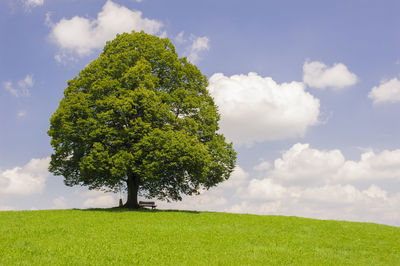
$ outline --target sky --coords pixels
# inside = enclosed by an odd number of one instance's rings
[[[175,45],[180,57],[186,56],[209,80],[209,90],[219,108],[221,132],[233,143],[238,155],[237,165],[229,180],[197,196],[185,196],[181,202],[157,202],[159,209],[187,209],[269,215],[281,215],[378,223],[400,226],[400,124],[398,118],[400,111],[400,0],[344,0],[330,1],[308,0],[240,1],[132,0],[0,0],[0,210],[25,210],[102,207],[116,206],[120,197],[126,195],[91,191],[83,187],[66,187],[62,177],[50,174],[47,169],[52,151],[47,133],[50,117],[56,110],[69,80],[100,54],[104,44],[118,33],[143,30],[147,33],[169,38]]]

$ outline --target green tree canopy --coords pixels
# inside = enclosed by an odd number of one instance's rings
[[[101,55],[81,71],[78,76],[70,80],[57,110],[50,119],[50,128],[48,132],[54,152],[51,157],[49,170],[56,175],[64,175],[64,183],[69,186],[78,185],[87,186],[91,189],[107,188],[111,190],[126,189],[129,194],[125,207],[138,208],[137,195],[164,200],[181,200],[184,194],[191,195],[228,179],[235,165],[236,155],[231,143],[226,143],[224,136],[218,133],[219,114],[212,98],[207,91],[207,78],[185,58],[179,58],[173,45],[167,38],[163,39],[141,32],[119,34],[113,41],[107,42]]]

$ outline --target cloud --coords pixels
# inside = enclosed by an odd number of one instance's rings
[[[53,201],[53,208],[56,209],[63,209],[67,208],[66,198],[62,196],[60,196],[56,198]]]
[[[184,31],[181,31],[174,39],[174,41],[178,44],[182,44],[186,42],[186,39],[184,37]]]
[[[4,205],[0,205],[0,211],[10,211],[15,210],[15,207]]]
[[[282,157],[275,160],[273,169],[270,174],[271,178],[281,183],[294,185],[309,184],[324,184],[328,182],[327,177],[333,177],[345,163],[344,155],[338,150],[325,151],[323,150],[311,149],[309,144],[305,144],[297,143],[290,148],[290,149],[283,153]]]
[[[276,159],[274,163],[274,167],[269,173],[269,178],[273,179],[276,183],[289,185],[308,186],[355,183],[360,181],[376,183],[380,183],[384,181],[400,182],[400,149],[391,151],[385,150],[378,153],[371,151],[363,152],[359,161],[346,160],[341,151],[337,149],[331,150],[321,150],[310,148],[310,144],[305,144],[297,143],[288,150],[283,153],[281,158]]]
[[[30,90],[34,85],[33,75],[32,74],[28,74],[24,79],[20,80],[17,82],[17,86],[14,86],[13,82],[12,81],[8,81],[3,83],[4,88],[15,97],[25,97],[30,96]]]
[[[22,80],[18,81],[18,86],[22,89],[28,89],[33,87],[34,83],[33,79],[33,75],[31,74],[32,75],[28,75]]]
[[[17,117],[22,117],[26,116],[26,111],[25,110],[21,110],[17,113]]]
[[[15,195],[29,195],[39,193],[44,189],[46,180],[49,175],[48,168],[50,160],[50,156],[42,159],[33,159],[28,162],[25,166],[21,167],[16,167],[2,171],[0,169],[0,194]]]
[[[183,53],[191,63],[196,64],[202,59],[200,55],[205,51],[208,51],[210,48],[210,41],[208,37],[207,36],[199,37],[196,36],[192,34],[191,33],[190,37],[185,37],[184,31],[181,31],[173,39],[175,43],[178,47],[183,47],[184,49],[184,53]]]
[[[223,182],[217,186],[210,189],[202,191],[199,195],[188,196],[184,196],[182,201],[178,202],[173,202],[169,203],[165,202],[157,202],[158,208],[171,209],[175,209],[211,211],[220,211],[225,209],[229,205],[231,200],[230,197],[235,197],[237,190],[245,187],[248,182],[249,174],[245,171],[239,166],[236,166],[229,179]]]
[[[270,162],[262,160],[261,161],[258,165],[257,165],[252,168],[257,171],[264,172],[270,169],[271,165]]]
[[[52,12],[48,11],[47,13],[46,11],[45,18],[45,25],[51,28],[52,26],[53,28],[54,24],[51,19]]]
[[[271,179],[266,179],[260,180],[256,179],[252,179],[249,184],[243,195],[244,198],[260,199],[268,201],[272,200],[276,200],[284,198],[287,194],[288,192],[287,188],[286,188],[279,184],[275,184]]]
[[[228,180],[221,183],[218,188],[236,188],[240,187],[244,184],[245,184],[248,179],[249,175],[248,173],[243,170],[240,166],[236,166],[229,179]]]
[[[400,149],[395,150],[385,150],[379,153],[371,151],[366,152],[361,155],[361,158],[358,162],[354,161],[346,161],[344,165],[339,169],[338,173],[333,177],[336,182],[342,181],[341,182],[345,181],[349,182],[362,180],[367,181],[379,182],[388,181],[400,182]]]
[[[400,226],[400,191],[395,189],[400,182],[400,150],[387,150],[376,153],[370,150],[362,153],[361,158],[357,161],[346,160],[341,151],[337,149],[327,150],[312,149],[309,144],[297,143],[283,153],[281,157],[276,159],[271,167],[263,167],[265,160],[253,168],[261,168],[258,174],[263,173],[260,178],[253,177],[238,165],[234,171],[231,178],[218,186],[202,192],[199,196],[185,197],[182,202],[166,203],[157,203],[160,208],[234,212],[244,213],[284,215],[291,215],[322,219],[328,219],[375,222]],[[394,189],[390,193],[382,187],[390,183]]]
[[[59,22],[52,25],[51,27],[50,39],[60,48],[60,53],[55,57],[59,59],[67,59],[73,55],[80,57],[89,55],[95,50],[101,48],[105,45],[106,41],[114,39],[117,33],[130,32],[133,30],[138,31],[142,30],[150,34],[157,34],[164,25],[159,21],[142,17],[142,12],[135,10],[131,10],[123,6],[117,4],[109,0],[104,5],[101,12],[99,12],[96,19],[92,19],[76,16],[70,19],[63,18]],[[48,18],[46,23],[51,25],[51,23]]]
[[[261,214],[274,214],[293,215],[323,219],[338,219],[360,221],[378,222],[396,225],[400,225],[400,215],[397,211],[400,207],[400,191],[387,192],[378,184],[400,184],[400,150],[385,150],[378,153],[367,151],[361,154],[360,160],[356,161],[346,160],[340,150],[336,149],[330,150],[320,150],[311,148],[309,144],[297,143],[283,153],[281,158],[275,160],[273,169],[269,170],[262,179],[251,178],[245,188],[239,189],[243,202],[231,206],[227,211],[238,212],[249,212]]]
[[[323,89],[330,88],[334,90],[339,90],[353,85],[357,83],[357,76],[353,73],[351,73],[345,65],[341,63],[336,63],[331,67],[329,67],[322,62],[316,61],[308,62],[306,61],[303,66],[303,82],[310,87],[319,89]]]
[[[40,6],[42,6],[44,4],[44,0],[24,0],[23,4],[24,4],[26,10],[28,11],[35,7]]]
[[[201,60],[200,53],[204,51],[208,51],[210,48],[209,39],[207,36],[199,37],[195,37],[193,34],[191,37],[192,44],[188,47],[186,53],[188,60],[194,64],[198,63]]]
[[[372,99],[374,104],[384,103],[387,102],[392,103],[399,102],[400,100],[400,81],[396,78],[394,78],[390,80],[385,80],[381,82],[379,86],[376,86],[372,88],[368,95],[369,98]]]
[[[108,208],[118,206],[118,202],[115,195],[110,193],[105,193],[101,191],[91,190],[92,191],[85,192],[84,195],[88,197],[84,202],[83,205],[84,208]]]
[[[237,204],[235,204],[229,208],[225,209],[226,212],[237,213],[262,214],[269,214],[274,213],[279,210],[280,206],[280,202],[260,202],[256,203],[247,201],[242,201],[241,203]]]
[[[168,38],[168,34],[167,31],[163,31],[159,34],[159,38]]]
[[[319,100],[306,91],[303,84],[299,82],[295,82],[278,84],[271,77],[262,77],[255,73],[236,75],[228,77],[221,73],[216,73],[209,80],[209,90],[219,108],[221,115],[221,121],[220,123],[222,131],[229,139],[238,145],[245,145],[250,146],[256,142],[271,141],[303,136],[309,127],[318,123],[318,119],[320,112],[320,105]]]
[[[12,82],[10,81],[5,82],[3,84],[4,88],[8,91],[13,95],[16,97],[20,96],[19,95],[19,92],[15,89]]]
[[[165,202],[157,202],[157,208],[164,209],[175,209],[184,210],[207,211],[217,211],[222,209],[229,203],[225,197],[214,191],[210,190],[199,195],[193,196],[187,196],[183,198],[183,201],[179,202],[173,202],[169,203]]]
[[[241,203],[231,206],[227,211],[246,213],[282,215],[291,215],[322,219],[330,219],[371,222],[375,222],[396,225],[400,225],[400,214],[398,210],[400,207],[400,193],[390,195],[383,189],[373,184],[363,190],[348,184],[341,184],[310,187],[289,187],[274,183],[272,179],[256,180],[252,180],[246,192],[251,193],[247,195]]]

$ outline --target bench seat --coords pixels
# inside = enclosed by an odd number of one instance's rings
[[[155,209],[157,206],[156,207],[155,202],[151,201],[139,201],[140,208],[141,207],[152,207],[150,208]]]

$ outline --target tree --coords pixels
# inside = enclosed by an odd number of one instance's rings
[[[231,143],[227,143],[223,135],[218,133],[219,114],[212,98],[207,91],[207,78],[185,58],[179,58],[173,45],[167,38],[163,39],[141,32],[123,33],[106,44],[101,55],[82,70],[77,77],[70,80],[58,108],[50,120],[50,128],[48,132],[54,152],[51,156],[49,171],[57,175],[64,176],[64,183],[69,186],[82,185],[94,189],[106,188],[112,191],[127,190],[128,196],[124,207],[139,208],[137,198],[138,194],[147,198],[156,198],[160,200],[181,200],[182,195],[192,195],[228,179],[235,165],[236,155]]]

